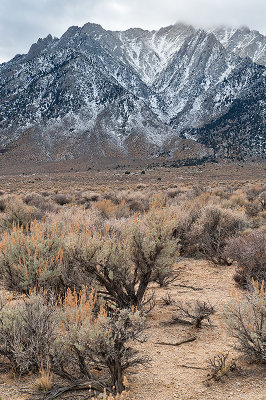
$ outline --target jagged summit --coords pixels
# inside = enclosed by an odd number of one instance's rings
[[[261,65],[266,65],[266,37],[255,30],[250,30],[248,27],[244,26],[237,29],[235,29],[224,27],[217,28],[213,30],[213,32],[217,38],[227,50],[236,54],[243,58],[248,57],[254,62]]]
[[[245,28],[231,29],[221,27],[207,31],[183,24],[177,24],[151,31],[135,28],[122,31],[110,31],[97,24],[87,23],[82,27],[72,26],[58,39],[49,35],[33,44],[27,54],[17,56],[7,63],[0,64],[0,148],[15,149],[26,149],[24,143],[29,143],[36,151],[30,156],[39,159],[63,159],[87,155],[91,157],[115,157],[121,154],[128,157],[154,157],[164,154],[174,158],[183,144],[183,140],[187,140],[186,149],[189,148],[195,157],[210,155],[231,157],[237,154],[247,157],[265,155],[265,66],[266,62],[265,37],[259,33]]]
[[[43,50],[49,46],[49,44],[53,42],[53,39],[51,34],[50,34],[45,38],[39,38],[37,42],[37,43],[32,44],[26,58],[28,61],[37,57]]]

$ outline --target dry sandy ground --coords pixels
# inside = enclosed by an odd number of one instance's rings
[[[172,399],[187,400],[197,399],[224,400],[230,399],[237,400],[266,400],[266,383],[265,368],[255,365],[251,366],[237,360],[238,370],[232,373],[229,377],[225,377],[222,382],[210,382],[208,386],[203,382],[207,377],[208,371],[204,369],[185,368],[180,365],[184,364],[188,366],[205,368],[209,359],[218,354],[229,352],[231,357],[239,357],[231,348],[233,343],[222,326],[221,319],[223,305],[229,301],[235,289],[232,278],[233,270],[229,267],[215,267],[204,261],[192,260],[185,260],[178,265],[182,267],[180,278],[176,283],[204,289],[197,291],[187,288],[187,289],[172,285],[169,289],[156,289],[156,297],[164,297],[168,291],[174,300],[179,301],[207,300],[216,307],[217,312],[212,319],[214,327],[204,326],[200,331],[194,328],[177,325],[161,325],[161,322],[170,320],[175,306],[166,307],[161,304],[154,309],[149,318],[150,327],[148,331],[148,342],[142,345],[143,351],[151,357],[151,367],[146,369],[139,367],[138,374],[129,376],[132,389],[131,394],[138,400],[168,400]],[[175,343],[196,335],[196,341],[176,347],[154,344],[159,342]]]
[[[137,185],[147,185],[155,190],[162,190],[172,184],[185,185],[212,185],[216,187],[220,185],[229,184],[243,185],[249,183],[265,183],[266,177],[266,162],[254,163],[229,163],[207,164],[201,166],[174,168],[158,167],[150,169],[135,168],[110,169],[92,170],[69,168],[62,171],[59,164],[47,164],[36,166],[36,169],[30,171],[21,169],[4,168],[0,164],[0,189],[8,193],[15,193],[35,191],[55,191],[66,192],[72,190],[93,190],[97,191],[105,188],[109,190],[137,188]],[[145,175],[141,172],[145,169]],[[124,172],[130,172],[129,175]]]
[[[140,366],[127,374],[131,398],[138,400],[259,400],[266,400],[266,371],[264,366],[246,364],[232,348],[233,343],[222,326],[221,320],[223,304],[228,302],[236,289],[233,282],[232,276],[234,272],[232,267],[216,267],[202,260],[183,259],[175,268],[181,269],[180,278],[166,289],[154,288],[157,300],[156,305],[148,317],[147,341],[138,345],[139,350],[151,358],[149,367]],[[217,312],[212,318],[212,326],[205,325],[200,331],[188,326],[161,324],[170,320],[175,307],[163,305],[161,298],[165,297],[168,292],[175,301],[207,300],[216,307]],[[205,382],[208,372],[205,368],[209,359],[218,354],[229,352],[231,357],[236,358],[237,370],[218,382],[213,381]],[[24,388],[29,389],[34,379],[30,378],[18,382],[2,375],[0,383],[0,392],[1,400],[25,400],[29,396],[21,394]],[[197,340],[176,347],[156,344],[156,342],[164,342],[175,343],[192,336],[196,336]],[[75,400],[79,398],[78,394],[72,394],[65,398]],[[195,290],[177,285],[192,286],[203,290]],[[190,367],[199,367],[204,369],[183,368],[184,364]]]

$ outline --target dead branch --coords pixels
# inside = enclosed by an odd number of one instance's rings
[[[180,367],[191,369],[205,370],[208,369],[204,367],[190,366],[182,364],[180,365],[178,364],[175,366]]]
[[[86,390],[90,391],[91,395],[91,397],[95,395],[95,393],[103,393],[105,387],[107,393],[111,393],[111,389],[106,387],[99,382],[95,381],[88,381],[83,383],[79,382],[80,383],[74,383],[71,385],[63,387],[57,387],[52,389],[48,392],[44,394],[43,399],[44,400],[53,400],[68,392],[77,391],[81,391]]]
[[[177,284],[173,284],[173,286],[184,288],[193,289],[191,290],[197,291],[201,291],[205,289],[201,288],[200,288],[188,285]]]
[[[188,325],[190,326],[195,324],[191,321],[186,320],[175,317],[176,318],[172,318],[172,320],[168,321],[164,321],[159,324],[162,325],[172,325],[179,324],[184,325]]]
[[[196,340],[196,337],[195,336],[184,340],[180,342],[175,343],[161,342],[155,342],[155,344],[162,345],[174,346],[178,346],[183,344],[191,342]]]

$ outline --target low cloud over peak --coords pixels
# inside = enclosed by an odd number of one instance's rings
[[[266,13],[266,2],[261,0],[151,0],[33,0],[1,0],[0,5],[0,63],[8,60],[18,53],[23,53],[27,52],[31,44],[40,37],[46,37],[49,33],[59,37],[72,25],[82,25],[89,21],[101,24],[105,29],[122,30],[132,27],[141,27],[145,29],[157,29],[181,21],[199,27],[207,28],[212,26],[223,25],[238,27],[245,25],[262,33],[266,33],[265,17]]]

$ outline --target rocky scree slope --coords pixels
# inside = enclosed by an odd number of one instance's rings
[[[221,28],[211,31],[197,30],[190,26],[178,24],[155,31],[147,31],[136,28],[121,32],[107,31],[99,25],[89,23],[81,27],[70,27],[60,39],[49,36],[33,44],[27,55],[18,55],[8,62],[0,65],[0,151],[10,153],[15,151],[23,157],[38,160],[56,160],[74,158],[84,155],[91,157],[157,157],[161,155],[174,158],[181,145],[193,149],[191,156],[198,158],[206,156],[217,157],[262,157],[265,153],[265,72],[266,54],[265,37],[257,32],[243,28],[236,30]]]

